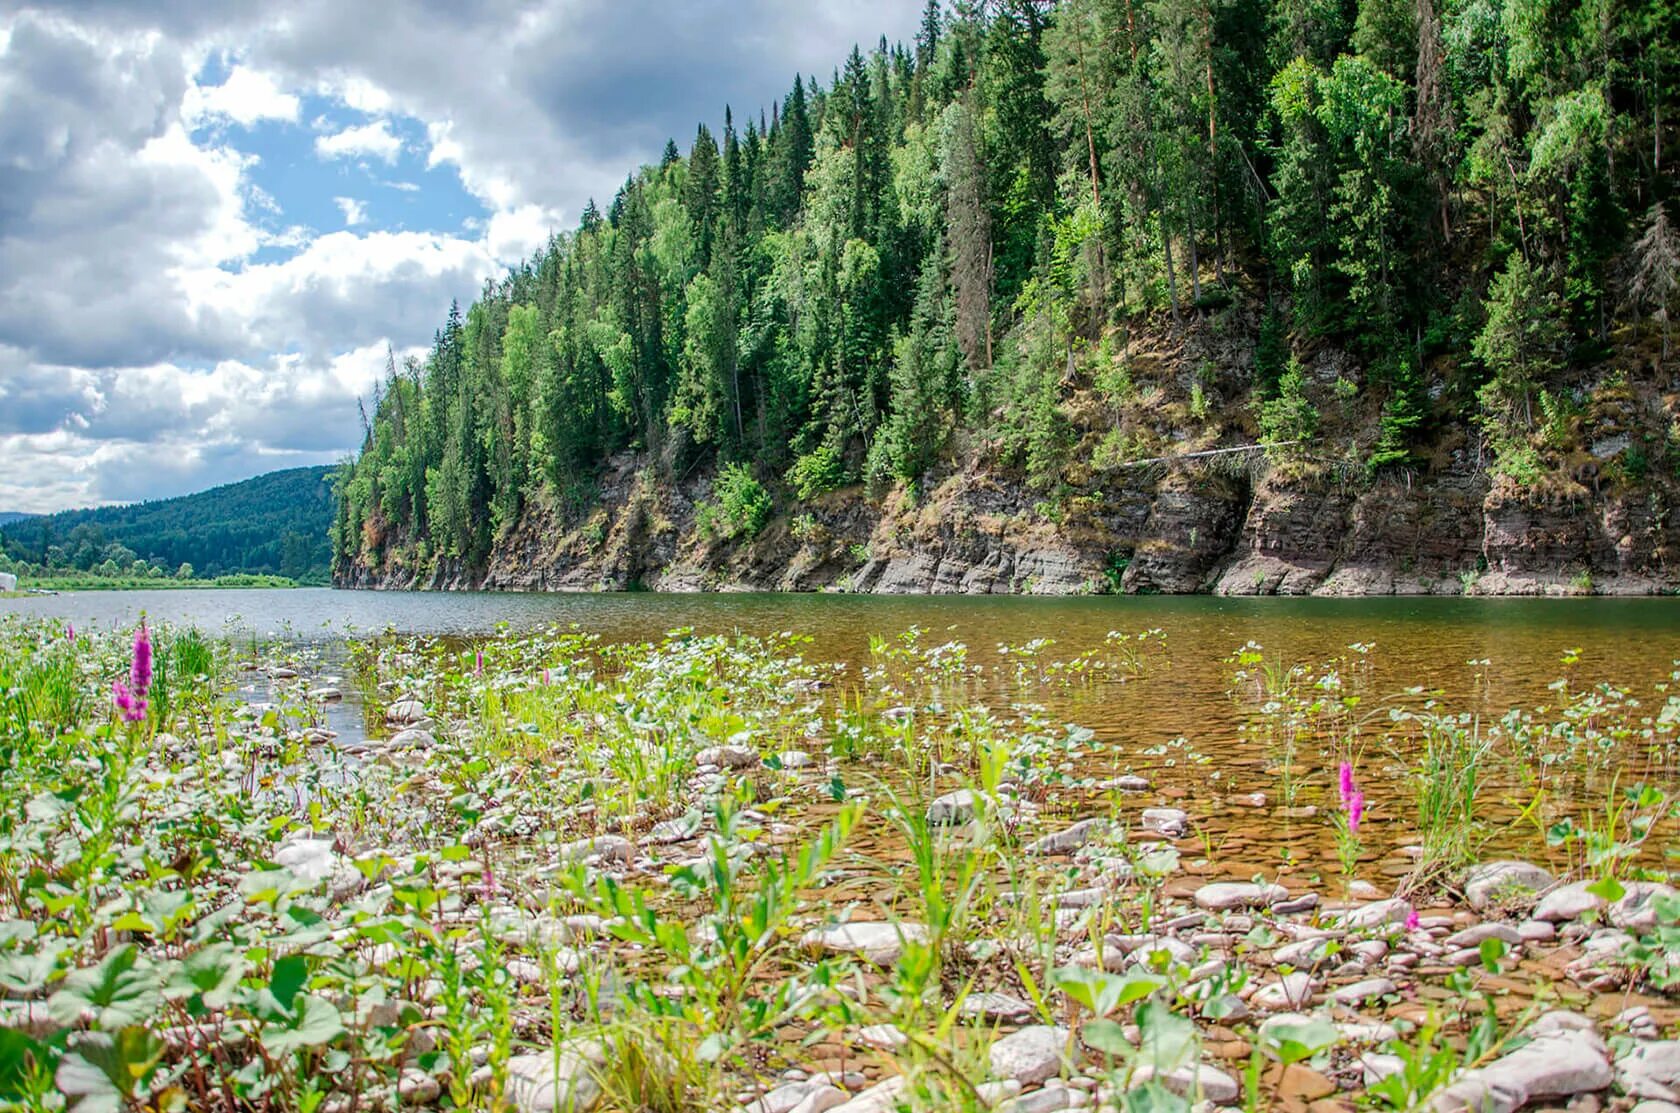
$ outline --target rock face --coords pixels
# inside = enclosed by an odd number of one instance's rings
[[[896,493],[877,501],[855,487],[783,507],[756,538],[732,543],[700,530],[698,508],[712,498],[712,476],[705,471],[661,482],[655,461],[628,451],[608,459],[597,477],[597,502],[571,511],[534,498],[480,566],[440,558],[419,569],[408,564],[406,539],[393,535],[378,554],[337,570],[338,586],[383,589],[484,589],[518,591],[659,590],[838,590],[884,594],[1076,594],[1107,591],[1180,593],[1361,595],[1372,594],[1652,594],[1680,587],[1680,566],[1664,558],[1680,545],[1680,516],[1668,511],[1680,498],[1680,484],[1655,469],[1637,484],[1600,483],[1597,472],[1631,449],[1612,436],[1595,441],[1610,455],[1544,495],[1490,475],[1462,448],[1446,454],[1435,469],[1412,476],[1348,483],[1328,472],[1315,478],[1267,469],[1258,455],[1227,458],[1256,465],[1227,470],[1196,460],[1100,473],[1086,472],[1054,517],[1043,510],[1042,495],[1018,476],[995,473],[982,457],[932,481],[915,501]]]

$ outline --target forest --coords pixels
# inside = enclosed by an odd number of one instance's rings
[[[1666,0],[989,0],[944,6],[930,0],[914,42],[855,49],[826,80],[801,75],[768,111],[733,112],[631,174],[604,208],[590,201],[577,226],[445,318],[426,357],[394,364],[372,405],[359,455],[343,467],[332,533],[335,564],[480,562],[529,507],[587,508],[605,460],[634,451],[658,481],[714,474],[703,529],[743,538],[837,488],[916,493],[943,471],[978,462],[1054,503],[1074,471],[1101,474],[1163,449],[1127,417],[1153,391],[1133,374],[1140,337],[1169,346],[1198,331],[1240,340],[1190,368],[1178,423],[1217,426],[1216,440],[1261,442],[1280,463],[1320,440],[1331,409],[1365,415],[1335,447],[1338,474],[1365,479],[1435,467],[1443,442],[1471,446],[1491,477],[1532,485],[1556,470],[1592,386],[1584,374],[1618,355],[1641,376],[1664,376],[1680,267],[1670,158],[1680,67],[1680,6]],[[1680,435],[1637,440],[1622,462],[1629,481],[1680,459]],[[1311,356],[1334,348],[1348,369],[1328,383],[1306,372]]]
[[[61,577],[79,572],[106,577],[152,578],[163,576],[191,579],[245,574],[277,576],[306,581],[324,581],[329,567],[328,531],[334,506],[330,484],[331,468],[308,467],[283,470],[181,497],[23,518],[0,526],[0,571],[16,570],[28,577]]]

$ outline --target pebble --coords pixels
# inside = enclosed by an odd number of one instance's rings
[[[1533,918],[1539,922],[1562,923],[1576,920],[1590,912],[1604,907],[1603,900],[1588,891],[1590,882],[1574,882],[1559,887],[1544,895],[1533,911]]]
[[[961,789],[937,797],[929,805],[926,812],[926,821],[931,825],[958,825],[966,823],[973,819],[981,797],[971,789]]]
[[[398,1097],[406,1105],[427,1105],[436,1101],[442,1092],[438,1080],[427,1072],[411,1068],[403,1071],[398,1084]]]
[[[1340,917],[1341,925],[1355,929],[1368,929],[1403,923],[1412,915],[1413,907],[1408,901],[1397,898],[1374,902],[1344,912]]]
[[[1211,911],[1228,911],[1266,907],[1287,899],[1289,893],[1282,886],[1234,882],[1222,882],[1204,885],[1195,892],[1194,899],[1198,907]]]
[[[1189,817],[1188,812],[1175,808],[1147,808],[1141,814],[1141,824],[1146,830],[1172,838],[1182,837],[1188,829]]]
[[[1496,901],[1516,899],[1541,893],[1553,885],[1556,881],[1548,871],[1531,863],[1513,860],[1503,860],[1478,865],[1469,872],[1464,885],[1466,899],[1471,908],[1478,911],[1484,910]]]
[[[886,966],[896,962],[906,941],[926,942],[929,937],[926,927],[917,923],[854,922],[827,926],[809,931],[801,938],[805,948],[828,953],[858,955],[877,965]]]
[[[1674,899],[1677,891],[1670,885],[1652,882],[1627,882],[1624,896],[1609,906],[1608,916],[1612,925],[1625,931],[1641,934],[1653,932],[1657,926],[1657,901],[1659,897]]]
[[[1447,937],[1444,941],[1445,945],[1453,949],[1477,947],[1486,939],[1498,939],[1510,945],[1519,945],[1522,941],[1522,937],[1516,928],[1504,923],[1488,922],[1465,929]]]
[[[1140,1066],[1133,1072],[1130,1088],[1136,1089],[1152,1079],[1158,1080],[1163,1087],[1181,1096],[1198,1097],[1222,1106],[1236,1101],[1241,1092],[1239,1085],[1232,1076],[1215,1067],[1200,1063],[1181,1067],[1158,1075],[1154,1067],[1147,1063]]]
[[[1019,1030],[997,1041],[989,1049],[989,1063],[992,1074],[1000,1078],[1014,1079],[1024,1086],[1040,1083],[1060,1073],[1065,1053],[1069,1052],[1071,1033],[1065,1028],[1042,1025],[1033,1025]]]
[[[1339,1004],[1350,1006],[1356,1006],[1370,999],[1384,997],[1398,992],[1398,988],[1394,982],[1387,978],[1373,978],[1357,982],[1337,989],[1330,994],[1332,1000]]]
[[[696,753],[694,759],[696,766],[712,766],[717,768],[744,769],[760,764],[760,757],[756,749],[736,744],[725,744],[702,749]]]
[[[900,1074],[873,1086],[847,1101],[831,1108],[836,1113],[888,1113],[897,1106],[899,1097],[907,1085],[907,1079]]]
[[[1616,1083],[1632,1097],[1674,1102],[1680,1100],[1680,1040],[1641,1042],[1615,1062]]]
[[[964,1018],[1019,1023],[1031,1019],[1037,1011],[1032,1003],[1012,995],[996,992],[975,992],[964,998],[959,1009],[959,1015]]]
[[[1298,972],[1286,975],[1261,987],[1250,1000],[1251,1005],[1270,1010],[1301,1008],[1310,1002],[1313,990],[1312,978],[1307,974]]]
[[[1061,855],[1068,854],[1083,847],[1090,841],[1107,833],[1110,825],[1106,819],[1093,818],[1080,821],[1061,831],[1041,837],[1025,848],[1026,853],[1036,855]]]

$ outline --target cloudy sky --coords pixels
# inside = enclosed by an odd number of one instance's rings
[[[631,168],[657,158],[668,136],[686,149],[698,119],[720,120],[725,102],[747,115],[783,95],[796,71],[828,78],[853,43],[911,37],[921,0],[546,0],[522,3],[481,0],[305,0],[291,4],[242,0],[82,0],[0,13],[0,510],[40,511],[173,495],[283,467],[336,461],[358,438],[357,403],[382,372],[388,345],[400,355],[428,343],[453,297],[469,302],[485,279],[528,255],[553,231],[571,227],[589,196],[606,202]]]

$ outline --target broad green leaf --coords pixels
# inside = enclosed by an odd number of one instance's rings
[[[1612,904],[1622,899],[1627,894],[1625,889],[1612,875],[1606,877],[1588,886],[1586,891],[1608,903]]]
[[[67,1025],[75,1025],[84,1012],[92,1012],[92,1027],[109,1031],[141,1023],[148,1019],[162,996],[154,972],[149,966],[139,966],[140,953],[134,944],[125,944],[110,951],[99,965],[74,971],[65,978],[63,987],[49,999],[49,1009],[55,1020]]]

